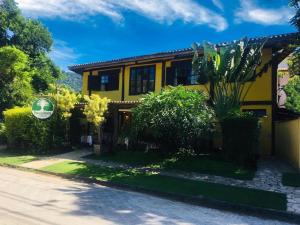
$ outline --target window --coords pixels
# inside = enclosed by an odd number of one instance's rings
[[[119,70],[111,70],[109,71],[100,71],[99,73],[100,87],[100,91],[109,91],[118,90],[119,88]]]
[[[100,71],[98,74],[98,76],[90,75],[88,79],[88,90],[95,91],[107,91],[118,90],[119,88],[119,70],[111,70],[107,71]]]
[[[155,90],[155,66],[146,66],[144,67],[137,67],[131,68],[130,73],[130,88],[129,92],[131,96],[132,95],[144,94]]]
[[[166,80],[166,84],[169,85],[173,86],[182,85],[196,85],[200,83],[199,76],[194,74],[193,73],[192,68],[192,64],[191,60],[186,60],[184,61],[180,61],[172,62],[171,67],[167,68],[166,76],[167,76]]]

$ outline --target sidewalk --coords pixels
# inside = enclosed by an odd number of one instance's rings
[[[23,167],[34,169],[38,169],[54,164],[65,161],[82,161],[83,157],[92,153],[91,151],[84,149],[80,150],[77,150],[66,153],[48,157],[41,157],[37,160],[27,163],[20,165]]]

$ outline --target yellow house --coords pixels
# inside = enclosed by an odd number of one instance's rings
[[[127,58],[116,59],[108,61],[90,63],[70,66],[69,69],[83,76],[82,93],[87,95],[94,93],[110,98],[112,100],[111,107],[111,116],[112,120],[108,122],[111,127],[112,137],[112,141],[116,140],[118,131],[128,116],[131,107],[138,103],[139,99],[146,93],[154,91],[159,93],[165,86],[172,85],[170,86],[183,85],[189,89],[206,90],[203,85],[199,80],[191,71],[193,52],[191,48]],[[299,33],[291,33],[250,39],[251,42],[256,42],[264,38],[268,38],[263,50],[262,62],[256,72],[259,76],[254,82],[243,104],[242,110],[252,111],[261,117],[262,124],[261,145],[261,154],[266,155],[275,154],[276,137],[275,126],[276,122],[281,115],[277,103],[278,98],[277,93],[277,68],[279,63],[294,50],[289,45],[298,43]],[[286,119],[291,115],[287,114],[283,114]],[[229,43],[220,43],[220,45],[225,45]]]

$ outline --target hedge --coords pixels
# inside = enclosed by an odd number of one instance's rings
[[[63,139],[63,132],[62,124],[59,117],[54,115],[50,119],[44,120],[39,120],[33,116],[29,107],[23,108],[18,107],[4,111],[4,122],[6,129],[7,143],[10,148],[19,149],[23,151],[25,150],[32,153],[46,153],[50,150],[58,146],[62,143]]]
[[[260,129],[259,118],[254,115],[250,113],[237,113],[230,115],[221,122],[223,137],[223,148],[225,151],[225,153],[231,160],[243,165],[254,162],[255,158],[258,153],[259,138],[260,134]]]

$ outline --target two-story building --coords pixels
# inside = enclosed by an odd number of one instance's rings
[[[128,118],[130,113],[130,109],[136,104],[143,95],[149,92],[160,92],[164,87],[169,86],[183,85],[188,89],[193,89],[206,91],[204,85],[211,86],[208,84],[203,84],[199,78],[192,73],[192,62],[193,52],[191,48],[178,50],[112,60],[108,61],[96,62],[70,66],[69,69],[82,75],[83,79],[82,91],[84,95],[95,94],[107,97],[112,100],[110,107],[110,118],[107,123],[112,133],[113,140],[116,141],[119,129]],[[265,155],[275,154],[275,124],[277,120],[291,117],[294,114],[288,113],[281,113],[277,103],[278,98],[277,93],[278,82],[277,71],[278,64],[291,53],[294,49],[291,45],[299,43],[299,33],[290,33],[265,37],[251,38],[249,42],[255,42],[268,38],[263,50],[262,63],[257,69],[258,77],[253,83],[251,88],[243,104],[242,109],[252,111],[261,117],[262,122],[261,143],[261,153]],[[225,45],[229,43],[220,43],[219,46]],[[211,95],[213,90],[209,90]]]

